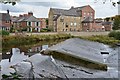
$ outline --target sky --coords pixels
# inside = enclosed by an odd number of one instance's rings
[[[10,4],[6,4],[0,3],[0,12],[5,13],[7,12],[5,11],[9,9],[10,13],[10,15],[17,16],[20,14],[27,14],[27,13],[32,11],[35,17],[42,18],[46,18],[48,17],[49,9],[52,8],[68,9],[70,9],[71,6],[78,7],[86,5],[90,5],[95,11],[95,17],[97,18],[101,18],[110,17],[118,14],[118,6],[114,7],[112,4],[112,2],[110,2],[110,0],[108,0],[107,0],[105,4],[103,4],[103,0],[22,0],[19,2],[14,6],[13,6]],[[111,0],[112,1],[118,1],[116,0]]]

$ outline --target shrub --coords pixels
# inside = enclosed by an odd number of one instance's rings
[[[9,35],[9,32],[4,30],[2,30],[1,32],[0,30],[0,35],[4,35],[2,36],[6,35]]]
[[[109,37],[113,37],[118,40],[120,40],[120,31],[113,31],[109,33],[109,35],[108,33]]]
[[[43,28],[42,27],[41,32],[50,32],[51,30],[47,28]]]

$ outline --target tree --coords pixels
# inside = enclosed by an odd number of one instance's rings
[[[118,15],[114,18],[113,29],[113,30],[117,30],[120,29],[120,15]]]
[[[12,4],[13,6],[18,2],[20,2],[20,0],[12,0],[14,1],[10,0],[0,0],[0,3],[8,4]]]
[[[120,5],[120,0],[117,1],[117,2],[110,0],[103,0],[102,1],[104,5],[107,1],[111,2],[114,7],[116,7],[116,5]],[[96,2],[94,3],[96,3],[102,0],[93,0]]]

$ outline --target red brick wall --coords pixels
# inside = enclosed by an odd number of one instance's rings
[[[9,21],[10,22],[2,21],[2,25],[7,27],[11,27],[11,22]]]
[[[22,27],[26,27],[27,26],[27,22],[21,22],[20,25]]]
[[[42,28],[46,28],[46,19],[44,18],[39,18],[40,22],[41,29]]]
[[[92,17],[94,20],[95,16],[95,12],[92,7],[91,8],[88,4],[88,6],[83,8],[82,11],[82,19],[84,19],[84,17]]]
[[[111,31],[112,29],[111,25],[104,25],[105,29],[105,31]]]

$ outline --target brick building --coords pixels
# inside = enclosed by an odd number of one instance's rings
[[[41,28],[46,28],[47,24],[46,26],[46,18],[37,18],[39,19],[41,24],[40,23]]]
[[[14,27],[17,28],[24,29],[25,27],[27,31],[30,32],[40,32],[41,26],[40,20],[38,19],[34,16],[33,17],[33,13],[32,12],[28,12],[28,14],[19,15],[19,17],[13,18],[13,21],[12,19]]]
[[[53,29],[53,31],[59,31],[57,32],[62,31],[89,31],[87,30],[92,31],[94,24],[95,12],[93,8],[91,6],[87,5],[88,6],[76,7],[71,7],[69,10],[61,9],[50,8],[49,14],[48,17],[49,15],[48,21],[49,19],[49,28]]]
[[[7,13],[0,13],[0,30],[4,30],[9,31],[11,26],[11,18],[9,12],[9,10],[7,10]]]

